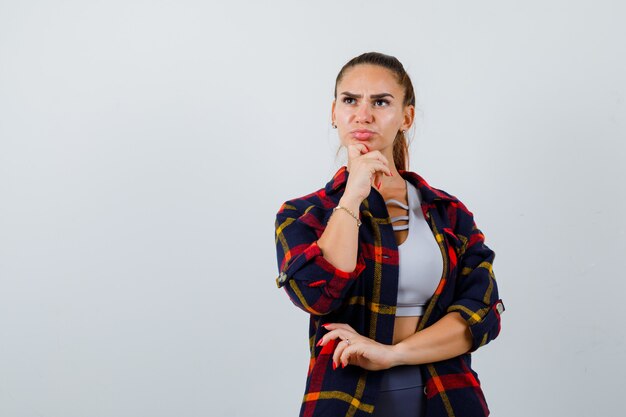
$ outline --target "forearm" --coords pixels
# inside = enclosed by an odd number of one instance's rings
[[[357,264],[358,242],[358,229],[356,220],[345,210],[339,209],[330,217],[323,233],[317,241],[317,243],[322,252],[324,258],[334,266],[339,269],[346,272],[351,272],[355,269]],[[339,201],[339,205],[350,210],[358,217],[360,204],[362,202],[344,195]]]
[[[456,357],[469,351],[472,343],[471,333],[467,324],[458,312],[452,312],[447,314],[434,324],[408,337],[391,348],[393,355],[393,366],[402,365],[431,363]]]

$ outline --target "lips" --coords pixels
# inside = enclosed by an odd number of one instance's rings
[[[374,132],[364,129],[359,129],[351,132],[351,133],[353,137],[354,138],[358,140],[366,140],[370,138],[374,135]]]

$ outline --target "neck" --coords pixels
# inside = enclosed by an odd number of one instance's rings
[[[403,180],[398,171],[393,157],[393,145],[382,150],[383,155],[386,157],[389,163],[389,167],[393,175],[392,177],[385,175],[381,176],[382,184],[381,188],[387,186],[392,186],[395,184],[400,184]]]

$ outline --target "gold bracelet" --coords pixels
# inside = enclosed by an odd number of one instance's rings
[[[339,209],[342,209],[349,213],[357,222],[357,227],[360,227],[362,223],[359,219],[352,211],[345,207],[338,205],[334,208],[333,209],[333,215],[335,211]]]

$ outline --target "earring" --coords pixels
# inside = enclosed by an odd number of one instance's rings
[[[337,128],[337,125],[333,123],[332,124],[332,128],[335,129]]]

